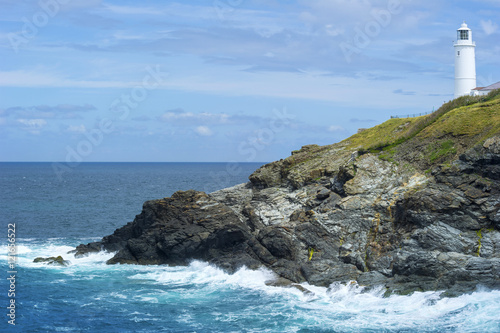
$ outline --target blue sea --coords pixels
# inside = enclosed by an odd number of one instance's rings
[[[267,286],[266,282],[274,277],[272,272],[264,269],[254,271],[243,268],[231,276],[204,262],[194,261],[187,267],[118,265],[104,264],[114,254],[100,253],[77,259],[66,253],[81,243],[96,241],[132,220],[140,211],[144,201],[169,196],[178,190],[196,189],[209,192],[247,181],[248,176],[261,164],[253,163],[230,165],[223,163],[83,163],[58,176],[51,163],[0,163],[0,215],[2,220],[0,236],[0,282],[0,331],[5,332],[500,332],[500,292],[481,289],[474,293],[455,298],[441,298],[439,292],[415,293],[411,295],[383,297],[384,290],[380,288],[368,291],[355,284],[333,284],[328,289],[302,284],[313,293],[305,294],[297,289]],[[34,258],[59,255],[71,262],[66,268],[32,262]],[[9,236],[9,224],[15,224],[15,231]],[[15,256],[11,253],[9,244],[15,244]],[[7,266],[14,257],[13,267]]]

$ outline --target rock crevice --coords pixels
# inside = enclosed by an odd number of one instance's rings
[[[78,246],[75,255],[104,250],[117,252],[108,263],[185,265],[194,259],[205,260],[232,272],[245,265],[250,268],[267,267],[283,278],[296,283],[307,282],[325,287],[334,282],[356,281],[367,286],[384,285],[388,290],[403,293],[419,290],[445,289],[451,295],[471,291],[478,285],[500,289],[500,138],[493,137],[480,146],[468,150],[453,163],[434,167],[428,174],[407,166],[382,160],[374,154],[358,156],[341,145],[330,151],[318,146],[309,146],[293,153],[290,158],[263,166],[250,177],[250,182],[209,194],[195,191],[176,192],[172,197],[145,202],[142,211],[133,221],[98,242]]]

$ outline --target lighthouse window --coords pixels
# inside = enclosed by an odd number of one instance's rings
[[[460,30],[459,33],[459,39],[462,40],[468,40],[469,38],[469,31],[465,30]]]
[[[457,51],[457,56],[460,56],[460,51]]]

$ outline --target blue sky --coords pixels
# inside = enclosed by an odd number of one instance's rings
[[[371,127],[388,119],[391,115],[426,112],[453,98],[454,55],[453,42],[462,21],[466,20],[473,32],[476,48],[478,85],[484,86],[500,80],[500,2],[496,0],[436,1],[386,0],[297,0],[293,1],[255,0],[164,1],[70,0],[44,0],[38,1],[0,0],[0,161],[63,161],[67,163],[95,161],[271,161],[289,156],[290,152],[307,144],[331,144],[354,134],[358,128]]]

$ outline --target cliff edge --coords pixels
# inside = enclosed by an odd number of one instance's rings
[[[406,119],[392,119],[380,125],[357,134],[339,143],[327,146],[310,145],[292,153],[288,158],[265,165],[251,174],[249,182],[209,194],[195,191],[176,192],[172,197],[145,202],[141,213],[134,220],[98,242],[78,246],[75,255],[80,256],[97,250],[117,252],[108,263],[185,265],[194,259],[205,260],[232,272],[244,265],[251,268],[266,266],[286,281],[326,286],[334,282],[357,281],[360,285],[373,286],[384,285],[389,292],[407,293],[418,290],[446,290],[449,296],[471,291],[479,285],[500,289],[500,91],[495,91],[486,97],[477,98],[463,97],[447,103],[431,115]]]

